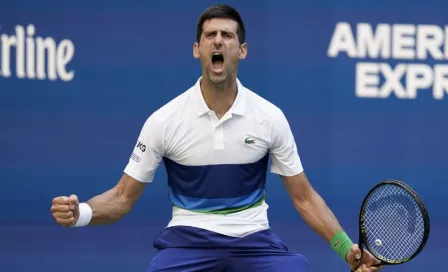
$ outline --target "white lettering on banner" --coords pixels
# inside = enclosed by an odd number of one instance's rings
[[[400,99],[416,99],[419,91],[432,89],[432,98],[441,99],[448,95],[448,64],[442,64],[437,62],[448,60],[448,25],[443,27],[436,25],[386,24],[378,24],[375,28],[367,23],[360,23],[356,25],[356,32],[354,32],[350,24],[345,22],[338,22],[335,28],[326,54],[333,59],[343,54],[352,59],[370,59],[370,62],[360,62],[356,63],[355,96],[362,98],[387,98],[393,95]],[[420,61],[427,60],[432,57],[432,61],[436,63],[432,66],[426,63],[410,63],[409,60]],[[406,60],[406,63],[399,63],[395,64],[384,62],[388,60],[395,61]]]
[[[383,24],[378,25],[376,32],[376,35],[374,35],[371,27],[367,24],[359,24],[357,32],[358,32],[358,38],[359,40],[357,48],[358,52],[358,57],[365,58],[367,55],[373,58],[378,58],[381,52],[381,58],[390,58],[390,35],[388,35],[390,32],[390,26]]]
[[[0,46],[1,50],[0,57],[0,77],[9,78],[13,76],[12,66],[15,62],[15,76],[20,79],[30,79],[49,80],[54,81],[59,79],[63,81],[72,81],[74,77],[74,70],[67,70],[67,66],[74,57],[75,47],[72,41],[64,39],[57,43],[54,38],[50,37],[45,38],[38,36],[35,37],[36,29],[34,25],[31,24],[26,27],[26,32],[24,27],[19,25],[15,27],[15,35],[0,34]]]

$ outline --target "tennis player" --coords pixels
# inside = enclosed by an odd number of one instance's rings
[[[162,159],[167,171],[170,199],[173,205],[172,219],[164,230],[155,238],[154,246],[158,251],[147,267],[147,272],[160,271],[258,271],[308,271],[308,262],[304,256],[288,251],[287,245],[270,230],[267,214],[268,205],[265,200],[265,185],[267,169],[280,176],[298,212],[310,227],[325,239],[353,271],[358,265],[360,250],[346,234],[324,201],[309,183],[303,169],[292,132],[284,115],[280,109],[242,85],[237,76],[238,63],[247,56],[248,45],[245,41],[245,28],[239,13],[232,7],[225,5],[213,5],[201,14],[197,28],[197,41],[193,46],[193,56],[201,61],[202,74],[195,84],[151,115],[144,124],[123,175],[115,187],[80,204],[76,195],[58,197],[53,200],[51,210],[57,223],[69,227],[108,224],[118,221],[130,211],[148,183],[152,182]],[[373,272],[382,269],[371,266],[378,261],[366,251],[357,272]],[[269,156],[272,163],[268,167]]]

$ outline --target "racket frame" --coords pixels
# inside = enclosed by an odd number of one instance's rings
[[[429,237],[430,229],[430,220],[429,215],[425,206],[420,198],[414,190],[409,186],[403,182],[398,180],[392,179],[388,179],[379,183],[372,188],[368,193],[364,199],[359,213],[359,241],[358,245],[361,251],[361,261],[363,253],[363,245],[365,245],[366,249],[376,258],[380,261],[380,264],[374,266],[389,265],[397,265],[402,264],[408,262],[414,258],[422,251],[426,244]],[[423,216],[424,226],[424,235],[419,247],[414,254],[407,258],[402,260],[390,260],[382,256],[375,256],[377,255],[372,253],[374,252],[369,244],[365,242],[367,239],[366,229],[364,225],[365,217],[365,211],[368,201],[375,190],[380,187],[385,185],[390,185],[397,186],[401,188],[407,192],[412,196],[416,203]]]

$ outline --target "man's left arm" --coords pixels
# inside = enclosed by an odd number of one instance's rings
[[[292,132],[286,119],[281,111],[276,114],[276,117],[271,124],[271,144],[270,148],[271,158],[271,172],[280,175],[296,209],[307,224],[327,241],[332,247],[349,265],[352,270],[357,267],[359,257],[361,252],[358,245],[354,244],[343,230],[340,224],[321,196],[314,189],[305,175]],[[373,256],[366,251],[364,251],[360,266],[355,272],[373,272],[381,270],[377,267],[372,267],[377,261]]]
[[[356,269],[361,253],[358,245],[352,243],[350,239],[343,230],[337,219],[333,213],[329,208],[323,199],[313,188],[307,178],[304,172],[293,176],[281,176],[286,189],[289,194],[296,209],[307,224],[327,241],[331,244],[332,248],[347,262],[352,270]],[[364,251],[363,257],[360,263],[363,264],[355,271],[360,272],[371,272],[380,271],[381,267],[371,267],[378,262],[370,253]]]
[[[311,227],[329,243],[332,239],[337,233],[342,231],[342,228],[334,215],[320,195],[313,189],[304,172],[293,176],[281,176],[282,179],[287,191],[291,198],[294,206],[307,224]]]

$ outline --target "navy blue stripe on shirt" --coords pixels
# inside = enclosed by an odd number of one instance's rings
[[[262,158],[254,163],[242,164],[226,164],[214,165],[192,166],[187,166],[179,164],[165,157],[164,162],[168,178],[168,184],[174,194],[186,197],[199,198],[234,198],[249,195],[255,191],[265,186],[269,154],[267,154]]]

